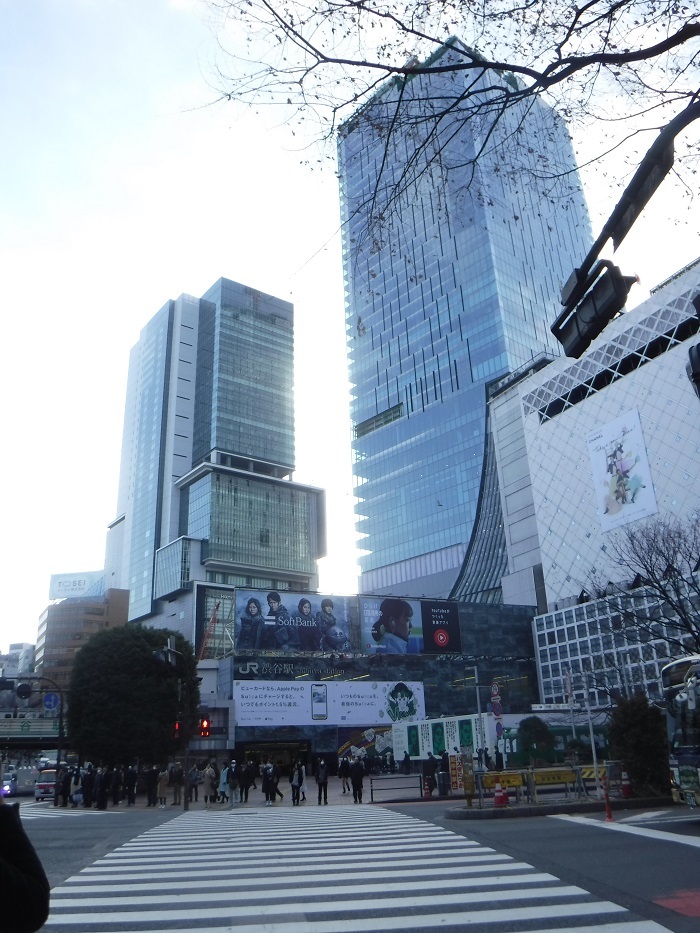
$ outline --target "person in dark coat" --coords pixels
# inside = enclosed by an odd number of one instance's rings
[[[275,803],[278,779],[278,773],[269,756],[261,770],[262,786],[262,790],[266,798],[266,806],[271,806]]]
[[[156,807],[158,804],[158,796],[157,792],[159,771],[158,767],[154,766],[150,767],[146,773],[147,807]]]
[[[315,778],[318,786],[318,805],[321,805],[323,797],[323,803],[327,805],[328,780],[329,774],[328,767],[324,759],[320,759],[317,766]]]
[[[124,788],[127,800],[127,806],[131,806],[135,805],[136,797],[136,789],[138,774],[133,764],[126,770],[124,781]]]
[[[50,902],[50,890],[49,883],[39,857],[26,834],[20,820],[19,805],[8,805],[0,794],[0,903],[2,911],[0,929],[14,933],[34,933],[42,928],[48,917]]]
[[[88,764],[83,779],[83,804],[85,808],[91,808],[94,801],[95,779],[95,771],[92,764]]]
[[[353,803],[362,803],[364,767],[362,761],[356,756],[350,766],[350,777],[353,793]]]
[[[238,633],[237,646],[238,649],[256,650],[262,647],[263,638],[264,620],[260,602],[255,598],[250,598],[246,606],[245,612],[241,615],[240,620],[241,625]]]

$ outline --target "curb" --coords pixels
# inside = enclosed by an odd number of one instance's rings
[[[478,809],[462,807],[448,811],[445,818],[457,820],[506,819],[546,816],[564,814],[605,813],[605,804],[603,800],[595,800],[568,803],[564,802],[535,805],[517,805],[496,809]],[[610,800],[611,811],[622,812],[643,809],[665,809],[676,806],[672,798],[669,796],[657,798],[627,798],[623,800]]]

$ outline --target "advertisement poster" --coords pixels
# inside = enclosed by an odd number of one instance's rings
[[[321,594],[286,591],[237,589],[235,596],[236,631],[235,650],[266,651],[300,653],[327,653],[348,651],[351,647],[351,601],[348,597],[328,596]]]
[[[466,748],[478,748],[493,747],[494,741],[487,742],[489,731],[489,714],[474,715],[425,721],[412,724],[397,723],[392,727],[394,755],[397,761],[401,761],[406,751],[413,760],[427,758],[429,751],[437,757],[445,750],[451,755],[456,755]]]
[[[456,602],[404,599],[393,597],[359,597],[361,652],[372,654],[429,654],[462,653],[459,625],[458,606]]]
[[[658,510],[643,436],[638,412],[632,409],[588,435],[587,442],[602,532],[608,532],[631,522],[655,514]]]
[[[333,682],[305,683],[281,681],[235,680],[233,693],[236,726],[269,725],[365,725],[369,723],[377,725],[425,719],[424,684],[417,682]]]
[[[339,728],[338,733],[339,746],[338,751],[338,757],[349,756],[372,760],[379,759],[393,753],[393,734],[391,726],[375,726],[377,727]]]

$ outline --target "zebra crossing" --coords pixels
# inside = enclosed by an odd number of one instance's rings
[[[655,922],[644,921],[612,902],[599,900],[580,887],[565,884],[556,877],[428,822],[378,807],[329,806],[319,809],[188,812],[149,830],[95,862],[53,890],[51,914],[44,930],[66,933],[148,933],[196,933],[372,933],[376,931],[458,931],[467,927],[500,933],[504,930],[593,933],[653,933],[666,929]]]
[[[61,807],[55,807],[51,804],[39,802],[22,802],[20,806],[21,818],[23,822],[36,819],[59,819],[66,818],[73,819],[95,815],[102,815],[108,813],[114,813],[123,812],[116,808],[108,810],[86,809],[81,807],[75,808],[69,807],[65,808]]]

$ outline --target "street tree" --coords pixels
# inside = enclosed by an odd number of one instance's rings
[[[67,721],[69,742],[82,759],[109,764],[123,764],[136,760],[158,763],[164,762],[179,751],[192,733],[199,708],[199,687],[196,675],[196,663],[191,646],[183,637],[167,630],[147,628],[136,623],[96,633],[76,655],[67,698]],[[175,637],[175,651],[168,653],[166,646],[169,635]],[[175,738],[176,722],[180,723],[180,739]]]
[[[425,173],[447,170],[442,155],[463,121],[477,121],[479,145],[463,154],[459,167],[467,185],[478,180],[478,160],[490,147],[509,146],[511,156],[529,141],[520,131],[534,102],[540,98],[552,105],[574,130],[585,130],[584,161],[597,162],[619,148],[635,165],[662,130],[676,149],[676,166],[693,173],[697,164],[697,130],[685,132],[700,115],[700,92],[697,69],[700,52],[700,18],[692,5],[670,0],[590,0],[582,4],[552,0],[532,0],[524,5],[508,0],[436,0],[209,0],[220,14],[221,45],[228,55],[217,76],[222,98],[256,106],[272,105],[304,140],[314,135],[333,140],[346,120],[363,120],[384,140],[386,153],[410,143],[405,171],[395,178],[386,169],[359,207],[372,225],[382,222],[396,198],[407,198]],[[545,189],[549,166],[542,159],[537,182]],[[435,83],[421,81],[422,76],[440,76],[440,92],[435,94]],[[503,120],[508,127],[505,137],[495,131]],[[616,176],[608,180],[611,187],[621,182]],[[439,54],[449,42],[450,55]],[[241,51],[242,29],[247,38]]]
[[[518,746],[525,753],[526,749],[532,764],[538,759],[546,758],[548,753],[555,747],[555,735],[544,720],[536,716],[530,716],[521,720],[518,727]]]
[[[669,781],[668,752],[664,714],[657,708],[651,705],[643,693],[639,692],[630,697],[620,697],[611,713],[608,730],[612,759],[621,761],[623,768],[628,774],[635,794],[646,796],[664,796],[670,794]]]

